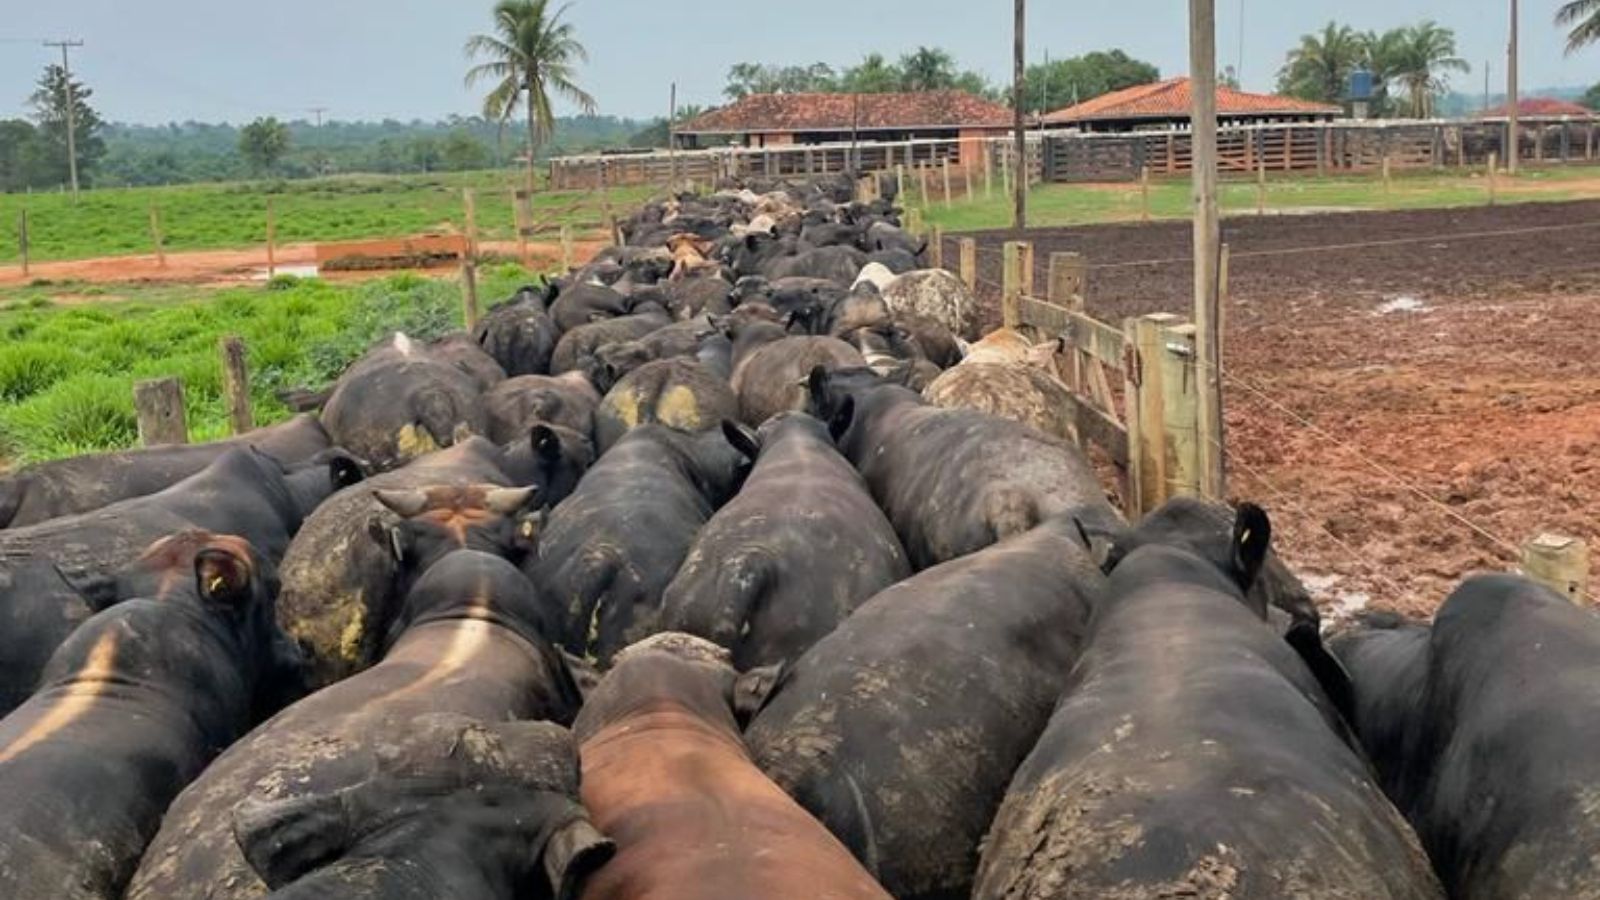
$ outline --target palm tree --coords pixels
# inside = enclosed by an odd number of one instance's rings
[[[949,52],[942,49],[923,46],[901,58],[899,65],[902,75],[902,88],[907,91],[931,91],[948,89],[955,81],[955,60]]]
[[[1330,21],[1319,34],[1303,35],[1299,46],[1292,50],[1279,74],[1279,91],[1308,100],[1332,103],[1344,98],[1349,76],[1366,61],[1367,52],[1362,39],[1351,27]]]
[[[1431,19],[1401,30],[1391,49],[1384,50],[1387,56],[1384,76],[1397,82],[1409,92],[1411,116],[1425,118],[1431,115],[1435,97],[1447,89],[1449,72],[1470,73],[1470,65],[1458,55],[1454,30],[1442,27]]]
[[[575,37],[572,24],[561,21],[570,3],[551,11],[548,0],[502,0],[494,7],[494,33],[469,37],[464,49],[469,58],[488,57],[487,61],[471,67],[465,78],[468,87],[488,79],[496,82],[484,100],[484,116],[503,123],[514,114],[519,99],[525,99],[528,135],[528,191],[534,190],[534,156],[538,146],[554,132],[555,121],[551,100],[552,91],[577,105],[584,113],[591,114],[597,109],[595,99],[574,82],[574,64],[587,61],[587,51]]]
[[[1559,8],[1556,15],[1556,23],[1561,26],[1573,26],[1568,38],[1567,53],[1572,53],[1592,43],[1600,42],[1600,0],[1572,0]]]

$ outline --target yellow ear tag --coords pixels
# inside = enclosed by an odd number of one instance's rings
[[[1247,529],[1241,533],[1239,541],[1241,545],[1249,542],[1252,532],[1248,529]]]
[[[524,521],[521,526],[520,531],[521,535],[526,538],[531,538],[535,535],[535,530],[532,522],[528,521]]]
[[[225,584],[225,579],[219,575],[214,575],[207,584],[207,590],[213,593],[217,592],[221,586]]]

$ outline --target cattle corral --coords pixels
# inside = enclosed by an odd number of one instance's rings
[[[1334,617],[1370,606],[1430,613],[1465,573],[1515,566],[1519,544],[1538,530],[1555,530],[1592,541],[1600,537],[1591,512],[1600,498],[1591,474],[1600,440],[1600,366],[1590,348],[1588,309],[1600,290],[1600,202],[1579,202],[1452,210],[1228,218],[1223,225],[1231,256],[1224,350],[1229,495],[1275,506],[1283,550]],[[1051,252],[1083,253],[1089,264],[1088,313],[1108,323],[1153,312],[1187,312],[1192,289],[1191,236],[1187,222],[979,234],[979,281],[988,315],[998,320],[1002,242],[1019,237],[1033,242],[1040,285]]]

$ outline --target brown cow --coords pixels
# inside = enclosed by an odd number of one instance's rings
[[[770,683],[770,672],[759,669],[738,677],[725,649],[693,636],[666,632],[619,652],[613,669],[587,701],[573,728],[581,744],[582,797],[597,827],[617,843],[617,856],[588,881],[583,900],[742,898],[828,900],[889,897],[841,844],[752,763],[741,737],[735,710],[753,709]]]
[[[673,267],[668,279],[675,281],[692,276],[703,270],[719,267],[716,263],[708,261],[713,249],[712,243],[693,233],[678,233],[667,240],[667,247],[672,256]]]

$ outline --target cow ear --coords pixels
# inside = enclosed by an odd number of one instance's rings
[[[835,443],[841,441],[853,422],[855,414],[855,401],[853,397],[847,395],[842,401],[837,409],[829,419],[828,424],[830,436]]]
[[[336,490],[352,486],[363,481],[365,477],[365,473],[357,462],[353,458],[341,455],[333,458],[328,462],[331,481]]]
[[[373,541],[386,549],[395,563],[404,563],[411,551],[413,540],[411,531],[404,520],[391,527],[378,516],[369,517],[367,528],[369,536]]]
[[[734,682],[732,704],[736,720],[742,730],[762,710],[773,695],[786,674],[787,663],[753,668],[738,676]]]
[[[561,459],[562,449],[559,437],[554,430],[544,424],[539,424],[532,427],[530,435],[532,448],[536,456],[547,462],[557,462]]]
[[[594,827],[587,818],[576,818],[559,829],[547,841],[542,853],[542,866],[551,886],[553,900],[576,900],[580,895],[586,879],[611,859],[615,852],[615,844]]]
[[[754,251],[757,247],[758,243],[757,237],[755,233],[751,233],[746,236],[745,243],[747,249]]]
[[[722,430],[725,438],[731,446],[744,457],[753,462],[758,458],[761,450],[761,443],[758,433],[742,423],[725,418],[722,423]]]
[[[1238,508],[1231,541],[1231,561],[1235,577],[1242,591],[1248,592],[1260,571],[1270,550],[1272,531],[1268,514],[1260,507],[1251,503],[1244,503]]]
[[[1347,723],[1354,721],[1354,706],[1355,702],[1353,680],[1344,666],[1326,647],[1321,638],[1320,631],[1316,623],[1302,620],[1293,624],[1285,635],[1285,639],[1305,663],[1329,700]]]
[[[239,849],[256,873],[270,889],[277,890],[341,856],[349,849],[354,837],[346,788],[338,792],[270,801],[252,797],[244,799],[233,809],[233,836]]]
[[[807,385],[812,412],[819,416],[823,415],[827,407],[828,391],[828,377],[826,368],[819,365],[813,367],[810,371],[807,378]]]
[[[198,594],[206,601],[228,607],[240,606],[247,602],[251,595],[252,566],[249,560],[239,553],[216,546],[208,546],[198,551],[195,556],[194,565]]]

